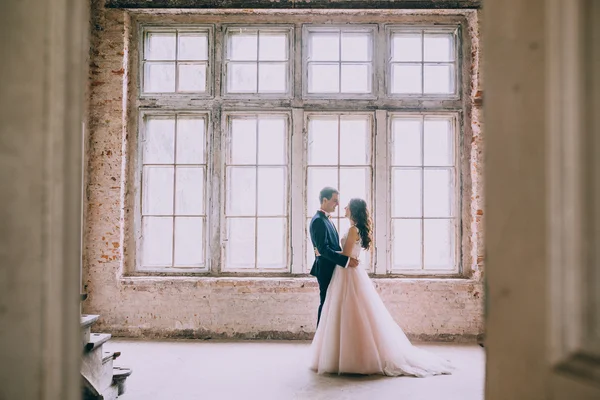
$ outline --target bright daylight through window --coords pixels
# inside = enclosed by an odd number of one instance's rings
[[[362,19],[354,23],[307,24],[298,17],[251,24],[228,23],[188,25],[141,25],[139,42],[138,143],[136,161],[136,267],[137,271],[225,274],[245,273],[306,274],[314,258],[307,225],[319,206],[318,192],[326,185],[340,190],[340,206],[332,218],[341,235],[350,227],[343,208],[354,197],[365,199],[372,214],[376,233],[373,250],[361,254],[361,265],[375,275],[457,275],[461,271],[460,147],[462,107],[460,24],[390,24]]]

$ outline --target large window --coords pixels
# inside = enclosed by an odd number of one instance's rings
[[[392,271],[412,270],[437,271],[452,271],[455,266],[455,248],[457,227],[456,212],[456,167],[455,146],[456,138],[453,118],[433,116],[409,116],[394,114],[391,118],[390,140],[391,146],[390,156],[391,196]]]
[[[140,157],[141,203],[141,235],[143,239],[140,249],[139,269],[148,269],[204,268],[206,259],[205,252],[206,207],[205,192],[207,168],[206,149],[206,136],[207,117],[202,115],[184,114],[157,115],[149,114],[144,119],[144,130],[142,134]]]
[[[226,35],[226,48],[225,67],[226,93],[233,94],[288,94],[290,89],[289,79],[290,75],[290,30],[283,28],[229,28]]]
[[[374,41],[373,28],[355,26],[347,28],[315,27],[309,27],[305,30],[306,62],[305,70],[307,74],[306,85],[308,94],[342,94],[348,97],[353,97],[357,94],[371,94],[373,89],[373,47]]]
[[[288,119],[286,115],[256,114],[258,115],[231,115],[227,117],[227,140],[225,182],[225,220],[227,243],[223,270],[285,270],[288,264],[288,206],[289,202],[288,189]]]
[[[374,247],[361,255],[362,266],[375,275],[455,275],[461,273],[460,130],[463,109],[459,34],[460,23],[444,24],[442,15],[436,25],[391,23],[364,16],[351,23],[335,24],[335,18],[323,18],[310,25],[300,14],[276,17],[228,23],[225,15],[212,25],[205,15],[197,25],[140,26],[138,103],[139,119],[136,196],[137,270],[150,272],[193,272],[213,274],[306,274],[315,258],[308,230],[310,220],[319,207],[318,192],[326,185],[340,190],[340,207],[332,217],[341,238],[350,225],[343,212],[350,198],[365,198],[374,222]]]
[[[348,201],[354,197],[365,199],[372,211],[371,191],[373,187],[372,176],[372,136],[373,116],[368,114],[313,114],[308,114],[307,123],[308,138],[307,153],[307,182],[306,213],[308,217],[307,225],[315,212],[320,208],[319,197],[320,190],[326,186],[336,187],[340,192],[340,206],[332,217],[334,224],[340,233],[340,238],[348,229],[350,224],[348,219],[344,217],[344,208]],[[314,253],[309,234],[307,241],[308,256],[307,261],[310,266],[314,260]],[[370,253],[364,252],[361,257],[362,265],[371,270]]]
[[[209,66],[210,46],[210,28],[150,28],[145,30],[142,55],[142,92],[146,94],[194,93],[199,94],[207,93],[211,83]]]
[[[396,27],[389,30],[389,57],[390,61],[388,70],[389,86],[389,93],[393,95],[435,95],[446,96],[456,93],[456,64],[457,60],[455,30],[435,28],[420,30],[408,29]]]

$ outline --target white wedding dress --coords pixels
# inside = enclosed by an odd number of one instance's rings
[[[421,377],[450,373],[454,369],[450,362],[434,354],[413,346],[386,308],[364,268],[345,268],[336,266],[327,293],[321,316],[320,322],[311,345],[311,369],[319,374],[326,373],[377,374],[392,376],[407,375]],[[361,250],[360,241],[353,246],[352,257],[358,258]],[[342,240],[343,247],[347,235]]]

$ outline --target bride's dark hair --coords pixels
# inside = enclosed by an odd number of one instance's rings
[[[361,247],[367,250],[370,248],[372,241],[371,230],[372,232],[372,223],[369,211],[368,211],[366,202],[362,199],[354,198],[350,200],[348,205],[350,213],[350,217],[357,228],[361,241]]]

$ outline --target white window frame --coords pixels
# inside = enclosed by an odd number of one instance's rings
[[[342,100],[361,99],[376,99],[378,94],[376,74],[379,59],[377,45],[377,36],[378,28],[377,24],[348,24],[344,25],[338,24],[326,25],[305,23],[302,29],[302,84],[303,98],[308,99],[338,99]],[[341,36],[342,32],[370,32],[372,40],[370,49],[371,53],[371,77],[371,93],[341,93],[341,65],[354,63],[341,61],[341,42],[340,45],[340,58],[337,62],[340,66],[339,74],[340,80],[340,93],[310,93],[308,89],[309,78],[308,74],[310,47],[310,42],[309,37],[312,32],[338,32],[339,31]]]
[[[140,51],[138,72],[139,90],[139,98],[173,98],[185,96],[192,96],[196,98],[212,98],[214,85],[214,28],[212,25],[200,24],[196,25],[152,24],[141,24],[139,34],[140,40],[138,44]],[[147,92],[144,90],[145,74],[145,52],[148,33],[176,33],[176,53],[175,60],[162,60],[165,62],[175,63],[175,92]],[[207,66],[206,71],[206,88],[205,92],[178,92],[177,89],[179,72],[177,67],[180,62],[186,62],[177,59],[178,37],[179,33],[206,33],[208,41],[208,53],[206,62]],[[150,62],[161,62],[161,60],[150,60]]]
[[[307,173],[307,130],[305,124],[308,113],[330,114],[357,113],[372,115],[372,180],[371,197],[374,237],[370,271],[374,276],[445,277],[461,277],[463,272],[462,235],[462,174],[467,166],[461,164],[463,118],[466,105],[462,99],[468,89],[462,83],[464,62],[470,63],[469,54],[463,54],[462,32],[467,23],[464,19],[446,17],[442,15],[422,17],[428,24],[414,24],[414,18],[405,18],[406,22],[396,22],[398,17],[392,18],[392,23],[384,17],[339,14],[339,22],[327,16],[315,17],[315,23],[308,23],[306,16],[299,15],[218,17],[212,16],[197,17],[200,23],[176,25],[172,23],[156,24],[157,15],[138,22],[138,55],[133,57],[133,63],[139,65],[137,81],[133,80],[131,90],[136,90],[137,101],[132,102],[132,111],[139,112],[140,118],[131,127],[143,135],[143,116],[150,114],[198,113],[207,115],[207,152],[205,250],[207,261],[205,268],[180,270],[140,270],[140,241],[136,239],[136,266],[129,268],[132,274],[196,274],[218,276],[304,276],[310,269],[306,257],[307,220],[309,216],[306,209]],[[390,186],[389,122],[396,113],[400,115],[455,115],[456,192],[455,215],[457,219],[455,265],[452,271],[391,271],[391,204],[388,200]],[[228,115],[261,114],[273,115],[280,113],[288,115],[288,197],[288,263],[280,269],[229,271],[224,269],[227,238],[225,211],[225,169]],[[206,94],[174,93],[142,93],[142,53],[145,29],[209,29],[209,76]],[[307,62],[308,30],[325,28],[360,30],[366,28],[372,30],[372,94],[333,93],[307,94]],[[455,32],[455,91],[453,95],[439,94],[389,94],[389,76],[391,47],[390,32],[397,29],[410,32],[421,31]],[[252,29],[289,29],[289,91],[287,95],[263,93],[226,93],[227,81],[225,63],[227,29],[237,29],[241,27]],[[141,217],[140,198],[137,192],[135,214],[136,238],[139,239]],[[142,181],[137,178],[142,169],[139,165],[134,173],[138,192]],[[137,143],[138,154],[142,144]]]
[[[386,172],[389,176],[386,182],[385,193],[388,194],[386,207],[387,219],[386,229],[388,233],[386,265],[385,273],[393,275],[438,275],[459,274],[462,269],[462,237],[461,232],[462,216],[461,212],[462,206],[461,189],[462,183],[460,162],[461,158],[459,120],[459,114],[450,112],[391,112],[387,114],[386,129]],[[391,169],[395,167],[391,165],[393,146],[393,139],[392,122],[397,117],[404,118],[422,118],[420,119],[450,118],[453,131],[454,146],[453,159],[454,163],[451,167],[443,165],[443,168],[453,168],[454,172],[453,210],[451,218],[437,217],[392,217],[392,178]],[[424,258],[425,247],[424,236],[424,221],[430,219],[454,219],[454,260],[454,269],[425,269]],[[393,269],[393,223],[394,219],[421,219],[421,269]],[[421,214],[424,214],[424,172],[421,176]],[[424,123],[421,127],[421,156],[423,165],[424,149]],[[421,166],[409,167],[423,171],[427,169],[435,169],[436,166]]]
[[[461,98],[462,76],[462,64],[460,54],[460,26],[451,25],[453,26],[401,25],[394,24],[392,25],[386,25],[385,31],[386,41],[386,61],[384,78],[385,86],[385,93],[388,98],[393,99],[427,98],[450,99],[457,100]],[[425,79],[424,68],[425,64],[436,64],[436,62],[427,62],[423,59],[419,62],[392,62],[392,35],[395,33],[421,34],[422,48],[422,58],[424,58],[424,35],[429,33],[436,34],[451,34],[453,38],[454,61],[442,64],[454,64],[454,70],[453,79],[454,89],[453,93],[448,94],[440,93],[424,93],[424,83]],[[421,64],[421,93],[392,93],[392,63]]]
[[[147,272],[208,272],[210,259],[208,240],[211,221],[210,210],[212,206],[210,196],[213,159],[211,152],[212,123],[210,113],[205,111],[181,111],[153,110],[141,109],[139,116],[139,130],[136,163],[134,182],[135,182],[134,191],[135,200],[134,211],[134,228],[136,240],[136,270]],[[143,158],[146,130],[145,120],[149,117],[174,117],[176,121],[178,116],[190,116],[203,117],[205,121],[205,153],[204,157],[206,164],[204,190],[204,239],[202,243],[204,247],[204,265],[199,267],[195,266],[186,267],[182,266],[175,266],[143,268],[142,263],[143,238],[142,225],[143,213],[142,209],[143,189],[143,180],[142,176],[144,163]],[[174,241],[172,251],[174,257],[175,247]],[[175,133],[178,127],[175,121]],[[177,179],[174,175],[174,186]],[[176,215],[173,210],[173,220]],[[176,150],[176,138],[174,144]],[[176,231],[173,230],[173,237]]]
[[[267,99],[290,99],[294,97],[294,63],[295,59],[294,44],[294,26],[282,24],[272,25],[266,25],[262,24],[252,25],[245,25],[229,24],[224,26],[225,31],[223,36],[222,51],[222,77],[221,94],[224,99],[264,98]],[[228,68],[229,62],[228,58],[229,46],[228,40],[230,32],[234,31],[245,30],[253,31],[264,32],[285,32],[287,35],[288,57],[287,62],[287,92],[281,93],[258,92],[259,78],[257,77],[257,93],[252,92],[242,93],[228,91]],[[259,74],[259,63],[280,63],[283,61],[261,61],[257,58],[256,62],[257,66],[257,75]]]
[[[291,242],[292,231],[291,226],[291,176],[292,172],[291,155],[292,118],[290,112],[286,111],[276,111],[263,110],[259,111],[228,111],[223,113],[222,120],[222,129],[224,140],[221,141],[222,150],[221,151],[222,168],[221,191],[222,196],[221,213],[221,240],[222,244],[221,271],[228,273],[282,273],[289,272],[292,257]],[[228,156],[230,148],[231,138],[231,126],[229,121],[233,117],[245,117],[260,118],[261,114],[263,116],[284,116],[286,119],[286,154],[287,178],[286,187],[287,205],[285,218],[287,218],[285,242],[287,246],[285,264],[280,268],[257,268],[257,243],[255,240],[255,268],[232,269],[226,268],[227,258],[227,253],[226,248],[228,244],[227,219],[228,219],[226,210],[227,204],[226,187],[227,189],[227,176],[226,169],[228,165]],[[255,214],[254,216],[239,217],[235,216],[230,218],[252,218],[256,221],[261,217]],[[249,164],[248,167],[256,167],[258,170],[259,165]],[[255,236],[257,233],[257,226],[255,226]],[[258,178],[255,184],[258,185]]]
[[[371,168],[371,183],[368,189],[368,194],[369,198],[365,199],[371,211],[371,217],[374,221],[375,217],[373,212],[375,204],[375,149],[376,127],[375,112],[363,111],[352,112],[350,111],[308,111],[303,113],[304,129],[306,133],[304,136],[304,144],[303,148],[305,149],[303,171],[306,177],[305,182],[305,188],[308,184],[308,169],[312,167],[338,168],[338,182],[339,180],[339,170],[346,167],[364,167],[366,166]],[[338,159],[338,164],[325,166],[313,166],[308,164],[308,140],[309,142],[308,127],[309,121],[311,116],[334,116],[338,117],[338,124],[340,124],[340,118],[344,116],[362,116],[370,118],[370,150],[369,159],[370,163],[366,165],[340,165]],[[309,225],[305,222],[310,219],[317,210],[312,210],[308,208],[307,198],[305,196],[303,206],[305,226],[304,233],[304,238],[308,237]],[[340,192],[340,197],[342,201],[336,210],[341,215],[340,219],[343,219],[344,209],[350,199],[345,196],[343,192]],[[375,259],[375,252],[373,247],[370,251],[370,256],[369,265],[367,269],[370,273],[374,271]],[[304,260],[304,270],[308,272],[311,267],[308,263],[305,255]],[[340,241],[345,232],[339,232]],[[340,135],[340,125],[338,125],[338,139]],[[339,140],[338,142],[338,155],[339,153]],[[341,190],[338,186],[336,189]]]

